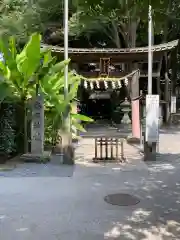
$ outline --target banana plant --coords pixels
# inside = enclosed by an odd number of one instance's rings
[[[17,108],[18,124],[18,138],[17,136],[19,148],[18,150],[22,152],[26,150],[24,146],[27,146],[27,135],[25,130],[26,128],[26,108],[27,100],[32,97],[35,93],[35,82],[31,81],[36,74],[39,66],[40,56],[41,56],[40,51],[40,43],[41,39],[39,34],[33,34],[30,38],[29,42],[28,42],[20,53],[18,52],[15,40],[12,36],[8,39],[0,39],[0,52],[2,53],[4,61],[0,61],[0,75],[1,79],[0,84],[0,102],[4,101],[8,102],[12,102],[16,104]]]
[[[59,141],[58,130],[64,128],[63,120],[63,116],[66,111],[69,111],[70,118],[71,124],[71,129],[72,137],[76,137],[77,130],[82,131],[86,131],[80,123],[80,121],[89,122],[94,121],[88,117],[74,112],[74,107],[75,99],[77,96],[77,92],[79,84],[80,84],[81,76],[72,74],[74,73],[69,71],[68,78],[69,90],[66,98],[64,98],[64,66],[69,63],[70,59],[69,61],[64,61],[56,64],[51,67],[44,77],[40,78],[39,79],[40,88],[44,95],[45,106],[46,110],[46,117],[45,122],[47,126],[46,130],[49,134],[49,138],[54,144]],[[47,63],[50,63],[53,58],[49,52],[46,56]],[[46,64],[43,65],[46,66]]]
[[[21,52],[18,51],[14,38],[10,37],[8,41],[5,39],[0,39],[0,52],[2,53],[4,61],[0,63],[0,102],[5,101],[16,103],[18,104],[20,112],[19,117],[20,115],[19,121],[24,121],[20,124],[19,134],[21,137],[20,146],[27,146],[27,138],[25,129],[27,129],[26,110],[28,106],[29,100],[36,96],[36,90],[38,85],[39,90],[44,96],[44,102],[47,115],[46,117],[48,126],[51,125],[54,133],[55,138],[57,138],[57,130],[63,127],[63,114],[68,110],[70,115],[72,126],[72,134],[77,128],[81,131],[85,131],[79,123],[79,120],[88,121],[92,121],[92,119],[72,112],[72,104],[76,96],[80,80],[80,76],[76,76],[71,72],[69,72],[69,90],[68,95],[64,100],[64,68],[67,63],[68,65],[70,60],[57,63],[56,58],[51,55],[51,49],[45,48],[41,48],[41,35],[37,33],[34,33],[29,40]],[[26,147],[23,151],[27,151]],[[22,145],[22,139],[24,140]]]

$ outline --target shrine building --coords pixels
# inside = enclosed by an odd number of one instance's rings
[[[114,122],[121,123],[122,117],[121,104],[125,99],[129,101],[131,108],[131,112],[130,116],[132,120],[132,136],[136,138],[140,138],[140,100],[142,96],[147,94],[148,76],[148,47],[142,47],[138,48],[124,48],[120,49],[116,48],[111,49],[107,48],[69,48],[70,68],[82,77],[78,92],[78,96],[80,103],[80,112],[96,119],[106,119]],[[176,94],[176,88],[177,84],[176,79],[176,73],[171,71],[170,70],[177,59],[177,52],[178,40],[166,43],[152,46],[153,57],[152,86],[152,94],[159,94],[160,98],[160,102],[161,114],[164,122],[167,122],[170,115],[170,102],[171,96]],[[64,48],[57,46],[41,45],[44,47],[50,47],[59,60],[64,60]]]

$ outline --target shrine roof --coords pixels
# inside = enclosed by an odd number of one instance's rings
[[[81,54],[88,53],[135,53],[148,52],[148,46],[144,47],[134,48],[69,48],[69,53],[83,53]],[[177,47],[178,43],[178,40],[175,40],[170,42],[152,46],[152,50],[153,52],[166,51],[171,50]],[[64,47],[54,46],[50,45],[42,44],[42,47],[49,47],[51,48],[53,52],[57,52],[64,53]]]
[[[130,61],[130,60],[134,61],[145,60],[147,59],[148,47],[147,45],[146,47],[132,48],[70,48],[68,49],[69,55],[72,61],[78,61],[77,58],[79,59],[86,60],[86,59],[91,60],[96,60],[100,57],[113,57],[114,59],[121,60]],[[153,56],[155,58],[159,58],[162,56],[163,52],[167,52],[171,51],[177,47],[178,45],[178,41],[180,40],[175,40],[170,42],[152,46]],[[43,44],[40,46],[50,48],[54,53],[59,54],[63,54],[64,52],[64,47],[55,46]]]

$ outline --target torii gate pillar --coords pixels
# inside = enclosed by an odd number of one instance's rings
[[[131,96],[132,102],[131,100],[132,112],[132,136],[130,136],[129,140],[130,142],[134,142],[139,143],[140,141],[140,133],[141,135],[140,126],[140,108],[139,91],[139,71],[137,71],[137,72],[133,74],[132,79],[130,85],[131,83]]]

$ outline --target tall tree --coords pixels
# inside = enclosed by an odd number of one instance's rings
[[[114,0],[110,1],[106,0],[101,1],[93,0],[86,1],[78,0],[73,2],[76,6],[76,12],[72,16],[70,20],[70,29],[71,34],[78,35],[84,34],[88,37],[93,32],[98,31],[102,31],[110,38],[113,43],[114,47],[120,47],[124,45],[124,42],[126,47],[135,47],[136,45],[137,33],[141,34],[147,26],[148,18],[148,1],[144,0]],[[164,21],[170,13],[168,12],[170,1],[168,0],[159,1],[152,0],[151,2],[153,10],[153,17],[154,27],[156,34],[161,34],[164,29],[164,25],[166,25],[166,21]],[[173,14],[176,19],[177,17],[177,10],[175,13],[176,6],[178,5],[177,0],[172,0],[172,5],[175,6],[171,9],[171,17]],[[140,28],[144,29],[141,33]],[[147,36],[147,29],[145,32]],[[147,38],[145,35],[143,38]]]
[[[85,38],[93,45],[96,43],[91,39],[97,39],[97,45],[116,47],[131,47],[145,44],[147,41],[148,0],[104,0],[100,1],[96,0],[90,0],[86,1],[82,0],[70,0],[69,5],[70,10],[69,15],[70,19],[69,23],[70,31],[70,39],[75,40],[80,37]],[[17,38],[24,41],[31,32],[38,31],[44,34],[44,39],[49,43],[56,44],[63,43],[63,1],[53,0],[38,0],[34,1],[14,0],[0,0],[0,22],[1,26],[0,35],[5,34],[13,35],[16,34]],[[167,21],[165,19],[169,18],[171,23],[170,34],[170,39],[176,35],[177,30],[179,30],[179,5],[178,0],[166,0],[159,1],[151,0],[151,3],[154,11],[153,13],[153,17],[155,33],[161,37],[164,31],[164,26]],[[170,12],[167,11],[170,1],[172,6]],[[99,40],[97,36],[102,36]]]

